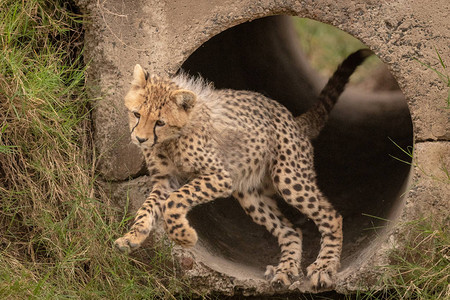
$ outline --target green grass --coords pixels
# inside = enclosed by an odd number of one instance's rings
[[[435,171],[432,173],[424,169],[424,167],[419,163],[414,155],[414,146],[409,146],[404,149],[397,144],[397,143],[390,138],[389,139],[403,154],[402,158],[396,156],[390,155],[389,156],[402,163],[408,164],[413,167],[419,171],[424,175],[432,179],[432,180],[441,182],[444,184],[450,184],[450,172],[447,167],[444,161],[444,159],[442,156],[441,159],[440,164],[438,168],[439,171]]]
[[[414,58],[414,59],[422,65],[429,69],[433,71],[447,88],[447,97],[445,100],[446,104],[445,109],[450,109],[450,76],[447,72],[447,66],[444,62],[438,50],[435,48],[436,55],[438,59],[441,70],[437,68],[432,67],[431,65]]]
[[[390,264],[382,267],[383,275],[378,284],[383,287],[381,291],[375,291],[371,293],[366,293],[361,299],[432,299],[450,299],[450,235],[448,229],[441,224],[436,224],[431,217],[407,223],[403,225],[402,232],[406,232],[400,243],[404,245],[400,248],[392,251]],[[450,219],[445,222],[449,223]]]
[[[168,253],[160,250],[159,246],[138,252],[134,257],[127,257],[113,250],[112,241],[125,231],[127,223],[121,213],[122,209],[115,209],[95,181],[95,161],[92,150],[90,108],[96,104],[89,100],[84,89],[84,66],[82,62],[82,38],[81,16],[69,12],[71,8],[67,1],[30,0],[26,1],[0,0],[0,218],[0,299],[63,299],[67,298],[84,299],[110,299],[169,298],[184,285],[174,277]],[[147,265],[135,257],[144,255],[146,250],[157,254]]]

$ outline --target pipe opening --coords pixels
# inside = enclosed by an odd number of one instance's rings
[[[331,115],[328,123],[315,143],[315,164],[319,187],[344,218],[344,245],[341,262],[341,270],[351,266],[369,245],[376,241],[377,237],[389,223],[383,219],[395,218],[408,177],[411,166],[401,163],[390,155],[401,157],[401,151],[392,141],[404,149],[413,144],[413,132],[411,118],[406,102],[393,79],[387,84],[379,80],[374,84],[375,71],[357,86],[350,86],[338,102]],[[193,75],[199,74],[213,82],[216,88],[246,89],[260,92],[282,103],[296,116],[304,112],[314,103],[326,79],[311,67],[301,47],[292,23],[292,16],[272,16],[235,26],[215,36],[198,48],[184,63],[181,68]],[[280,253],[276,240],[262,227],[253,223],[234,198],[222,199],[194,208],[189,215],[190,221],[199,234],[199,243],[193,250],[204,263],[213,269],[233,277],[262,278],[266,264],[276,264]],[[314,224],[283,201],[279,201],[285,214],[297,225],[302,228],[304,235],[302,269],[306,268],[316,257],[320,247],[320,236]],[[391,75],[384,69],[379,78],[386,78]]]

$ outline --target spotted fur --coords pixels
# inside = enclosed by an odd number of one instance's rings
[[[230,90],[217,90],[200,79],[192,78],[182,74],[171,78],[150,76],[137,64],[134,70],[134,79],[124,102],[129,112],[131,140],[142,148],[151,177],[152,191],[138,212],[131,230],[115,242],[116,247],[125,252],[129,252],[142,244],[159,218],[163,218],[168,236],[175,242],[185,247],[191,247],[197,243],[197,233],[189,224],[186,215],[192,207],[220,198],[235,197],[248,215],[258,224],[264,227],[277,238],[281,251],[281,256],[278,266],[267,266],[265,276],[277,288],[288,286],[301,275],[302,237],[300,229],[294,229],[289,220],[284,217],[272,197],[276,194],[315,222],[321,234],[321,247],[317,258],[307,269],[307,277],[314,288],[331,287],[339,265],[342,242],[342,217],[332,206],[317,186],[311,141],[318,134],[354,69],[371,53],[367,50],[360,50],[347,58],[332,77],[322,92],[318,104],[296,120],[284,106],[255,92]]]

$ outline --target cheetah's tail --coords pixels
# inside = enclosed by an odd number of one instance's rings
[[[343,91],[351,76],[355,70],[365,59],[374,53],[368,49],[361,49],[349,55],[340,65],[329,80],[319,95],[319,101],[310,109],[305,113],[296,118],[296,120],[300,127],[308,137],[313,138],[317,137],[327,120],[330,112],[336,103],[339,97]]]

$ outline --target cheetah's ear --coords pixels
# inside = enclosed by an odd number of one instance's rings
[[[138,64],[136,64],[134,68],[132,85],[143,87],[145,86],[147,77],[148,77],[148,73]]]
[[[188,111],[194,106],[196,99],[196,95],[192,92],[188,90],[178,90],[174,92],[172,96],[176,104],[181,108],[186,111]]]

